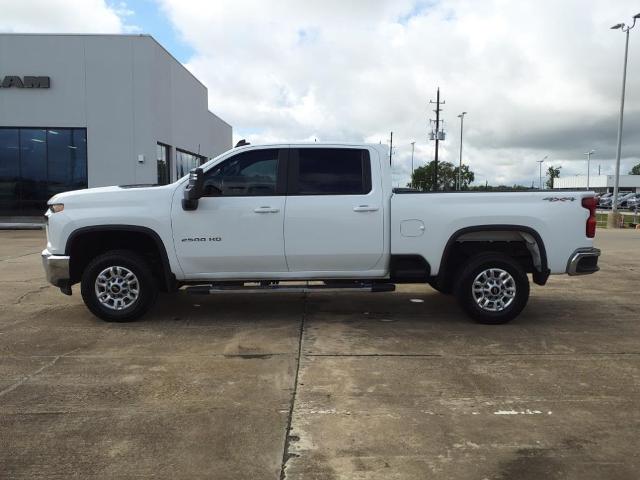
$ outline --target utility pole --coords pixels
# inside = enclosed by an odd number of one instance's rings
[[[548,155],[545,156],[545,157],[540,160],[537,161],[538,164],[539,162],[539,189],[541,190],[543,189],[542,184],[542,164],[548,157]]]
[[[542,190],[542,164],[544,161],[545,160],[540,160],[536,162],[539,163],[539,190]]]
[[[440,114],[441,110],[440,105],[444,105],[445,101],[440,102],[440,90],[438,86],[437,91],[437,98],[436,102],[429,100],[430,105],[435,103],[436,107],[434,111],[436,113],[435,128],[435,135],[432,130],[433,139],[435,139],[435,146],[434,169],[434,175],[433,190],[436,191],[438,190],[438,163],[439,143],[440,139],[444,140],[444,132],[440,128]]]
[[[389,161],[391,167],[392,161],[393,143],[393,133],[391,130],[390,137],[390,144],[389,157]]]
[[[588,152],[583,153],[587,156],[587,190],[589,190],[590,186],[590,159],[592,154],[595,153],[595,150],[591,150]]]
[[[411,162],[411,182],[410,184],[413,189],[414,185],[413,183],[414,165],[414,159],[415,141],[411,142],[412,147]]]
[[[624,58],[620,108],[618,123],[617,145],[616,158],[614,188],[614,193],[612,203],[612,210],[611,214],[608,218],[611,229],[617,227],[617,204],[619,188],[620,165],[621,155],[621,149],[623,125],[626,79],[628,54],[629,34],[629,29],[627,29],[625,33],[625,43]]]
[[[640,13],[633,16],[633,24],[629,26],[624,23],[619,23],[610,28],[615,30],[620,29],[625,35],[625,42],[624,57],[622,81],[621,96],[618,124],[617,144],[614,189],[612,204],[612,209],[611,213],[608,217],[608,228],[617,228],[619,214],[617,205],[619,190],[620,164],[621,156],[621,148],[623,128],[623,121],[625,97],[626,81],[628,55],[629,39],[629,33],[631,29],[635,27],[636,22],[640,17]]]
[[[463,112],[457,117],[460,118],[460,139],[459,160],[458,183],[458,190],[461,190],[462,182],[461,184],[462,162],[462,157],[463,135],[463,127],[464,117],[468,112]]]

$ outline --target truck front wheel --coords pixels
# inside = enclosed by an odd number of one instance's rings
[[[138,254],[124,250],[113,250],[100,255],[93,259],[84,270],[81,281],[81,293],[85,304],[92,313],[103,320],[113,322],[125,322],[135,320],[144,314],[153,304],[157,296],[158,289],[156,281],[147,262]]]
[[[485,324],[503,324],[515,318],[525,307],[529,296],[529,282],[526,273],[517,261],[506,255],[492,253],[490,254],[481,254],[471,258],[467,264],[463,266],[458,276],[455,291],[458,300],[463,309],[477,322]]]

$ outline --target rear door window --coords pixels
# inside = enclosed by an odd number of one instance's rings
[[[290,162],[291,168],[289,176],[289,195],[363,195],[371,191],[371,170],[369,154],[368,150],[347,148],[300,148],[295,150]]]

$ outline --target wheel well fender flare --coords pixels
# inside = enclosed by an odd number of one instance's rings
[[[118,231],[127,232],[134,232],[146,235],[154,242],[158,250],[160,257],[165,284],[168,291],[175,289],[175,277],[171,269],[170,263],[165,245],[158,233],[151,228],[137,225],[117,224],[105,224],[92,226],[82,227],[75,230],[68,236],[65,246],[65,255],[70,255],[74,242],[84,235],[89,233],[110,232]]]
[[[540,271],[533,274],[534,280],[537,283],[543,285],[548,277],[549,273],[547,255],[545,245],[540,234],[534,229],[528,226],[508,224],[491,224],[487,225],[480,225],[462,228],[453,233],[450,237],[445,246],[441,259],[438,272],[438,276],[444,275],[447,270],[447,268],[453,248],[459,238],[466,234],[478,232],[495,232],[500,231],[523,232],[533,237],[540,253]]]

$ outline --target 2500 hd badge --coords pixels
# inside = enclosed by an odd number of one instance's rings
[[[218,242],[222,240],[222,238],[218,236],[212,236],[210,237],[187,237],[182,239],[181,241],[184,242]]]

